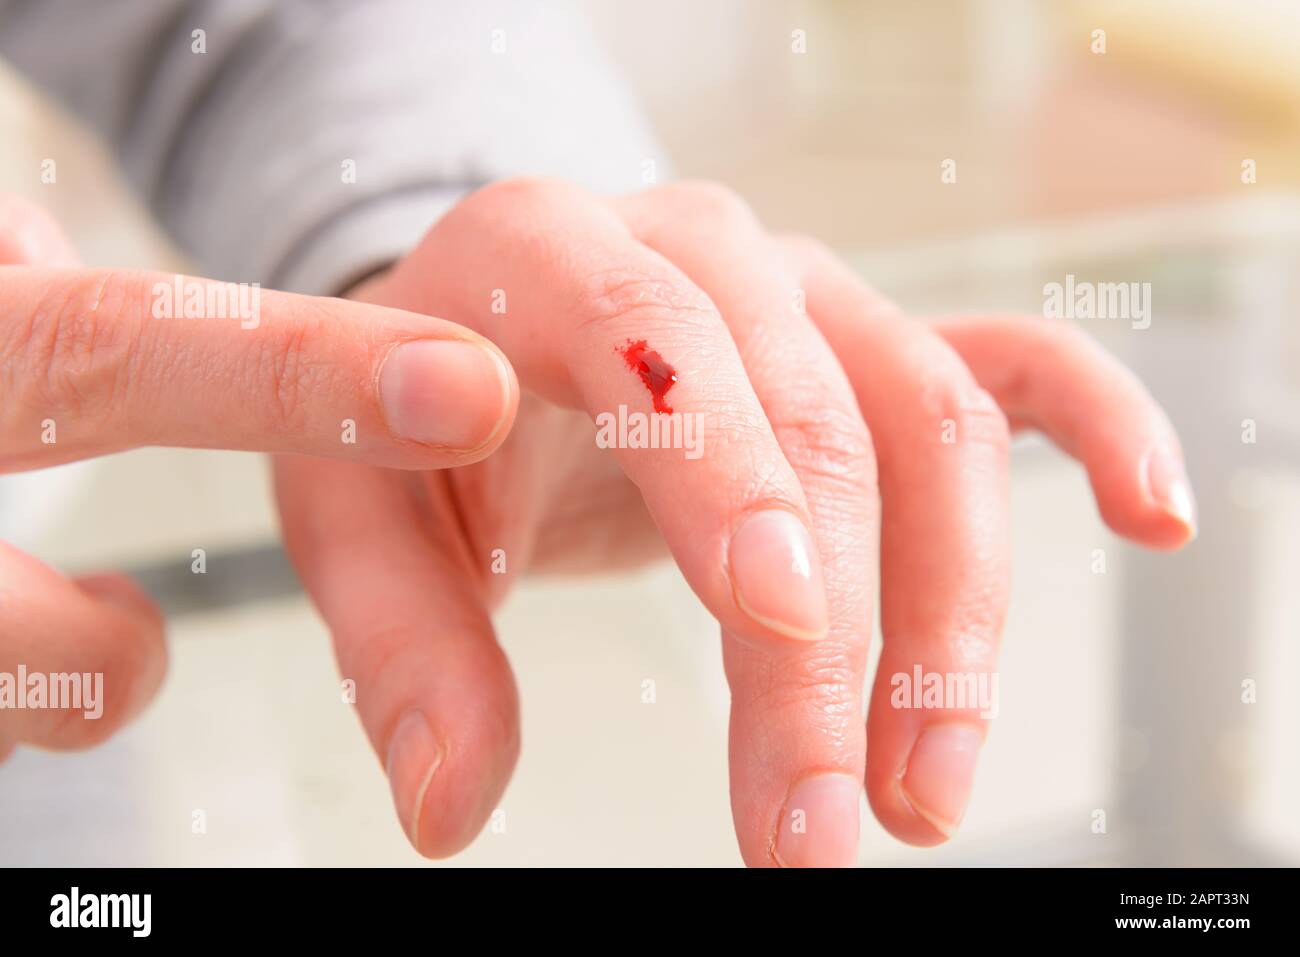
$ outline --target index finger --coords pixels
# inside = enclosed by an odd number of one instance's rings
[[[478,335],[441,319],[346,301],[263,290],[257,285],[134,271],[0,266],[0,380],[7,398],[0,416],[0,471],[30,469],[147,444],[292,452],[347,458],[395,468],[440,468],[473,462],[490,453],[506,434],[517,404],[517,383],[501,351]]]

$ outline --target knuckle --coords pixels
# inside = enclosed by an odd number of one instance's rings
[[[1005,415],[992,395],[977,385],[966,369],[962,367],[944,372],[925,372],[920,379],[919,401],[921,414],[928,425],[937,426],[947,444],[962,444],[975,443],[1005,453],[1010,443],[1010,428]]]
[[[427,659],[431,630],[414,624],[376,621],[360,632],[333,631],[332,639],[341,676],[355,682],[356,704],[364,725],[372,731],[398,720],[400,708],[393,708],[392,701],[403,702],[406,698],[411,676],[421,672]],[[386,750],[387,740],[375,742]]]
[[[57,286],[35,304],[31,312],[9,327],[2,354],[8,387],[40,407],[82,418],[100,415],[114,407],[118,395],[128,384],[138,336],[140,310],[131,307],[143,300],[143,279],[126,273],[105,272]]]
[[[263,394],[273,425],[288,432],[298,432],[304,427],[313,394],[318,394],[319,369],[309,360],[309,328],[307,323],[293,323],[266,339],[265,343],[258,348],[254,362],[249,365],[249,370],[258,380],[250,394]]]
[[[408,708],[419,685],[412,676],[424,677],[442,672],[446,666],[433,650],[432,640],[441,630],[408,623],[376,623],[363,632],[348,635],[336,631],[333,637],[341,674],[356,682],[357,706],[368,729],[382,738],[376,742],[386,749],[387,734]],[[466,726],[473,725],[472,733],[480,740],[500,746],[513,755],[519,748],[518,704],[512,693],[482,695],[462,716]],[[514,688],[505,656],[496,642],[486,641],[467,646],[457,666],[483,678],[493,690]],[[453,611],[448,620],[469,628],[468,619]]]
[[[957,423],[958,434],[967,440],[989,447],[1004,455],[1008,452],[1010,444],[1010,429],[1008,420],[993,396],[983,389],[976,386],[961,395]]]
[[[607,326],[629,331],[650,322],[681,328],[719,327],[722,322],[720,313],[707,294],[689,281],[669,275],[653,275],[637,269],[616,268],[599,272],[586,280],[583,291],[587,304],[583,326]]]
[[[862,673],[862,651],[834,642],[824,642],[828,647],[773,663],[746,685],[751,689],[747,707],[777,714],[790,712],[811,716],[824,732],[843,733],[845,726],[857,723]]]
[[[789,459],[803,470],[812,472],[819,478],[847,486],[857,493],[875,494],[877,486],[877,466],[874,448],[868,428],[856,411],[824,402],[809,402],[800,407],[805,410],[797,419],[781,422],[779,440]]]
[[[497,213],[502,205],[509,206],[513,212],[549,208],[570,198],[575,192],[579,192],[578,188],[561,180],[539,176],[516,176],[492,182],[476,191],[466,202],[480,211]]]
[[[376,625],[362,635],[353,638],[337,633],[333,636],[339,659],[339,665],[345,676],[355,679],[358,687],[371,691],[381,684],[386,675],[391,675],[405,671],[409,663],[401,658],[423,637],[412,625]]]
[[[708,223],[715,228],[720,225],[739,226],[754,226],[757,220],[748,203],[730,187],[712,181],[687,181],[668,185],[661,188],[683,215]]]

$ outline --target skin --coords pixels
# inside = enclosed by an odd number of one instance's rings
[[[153,284],[173,277],[134,272],[81,268],[75,250],[54,221],[38,207],[0,195],[0,391],[0,470],[33,469],[148,444],[345,455],[351,460],[401,468],[434,469],[468,463],[492,452],[509,428],[518,399],[517,384],[502,358],[509,389],[481,397],[483,421],[500,423],[469,450],[432,446],[395,436],[388,426],[377,383],[387,355],[401,341],[462,340],[500,359],[496,349],[466,329],[429,317],[331,299],[263,293],[259,327],[242,331],[237,320],[153,319],[151,313]],[[81,749],[101,742],[142,709],[158,688],[167,666],[162,619],[156,607],[133,581],[117,573],[68,578],[31,556],[0,542],[0,671],[104,673],[104,714],[99,720],[84,720],[80,711],[0,709],[0,760],[21,744],[57,749]],[[360,437],[356,445],[341,445],[339,423],[345,416],[357,421]],[[46,420],[54,421],[56,442],[43,442]]]
[[[1071,326],[1023,317],[969,317],[929,324],[905,317],[812,240],[768,235],[740,200],[716,185],[680,184],[610,201],[551,180],[496,183],[461,202],[401,263],[353,291],[358,299],[446,316],[493,339],[511,360],[524,389],[515,430],[494,456],[469,467],[419,475],[287,458],[276,463],[285,542],[334,635],[342,672],[358,680],[360,717],[390,772],[399,817],[417,851],[436,858],[457,852],[477,834],[506,785],[520,745],[514,681],[493,637],[490,614],[518,575],[536,571],[582,573],[641,564],[667,551],[719,623],[732,702],[730,742],[731,794],[738,844],[748,865],[832,865],[854,861],[859,781],[884,827],[906,842],[936,845],[954,832],[966,802],[985,723],[974,711],[902,711],[889,706],[889,675],[919,663],[932,672],[992,671],[1008,598],[1007,444],[1011,428],[1038,427],[1087,466],[1105,519],[1119,533],[1154,548],[1175,548],[1191,539],[1194,523],[1177,440],[1164,415],[1133,377]],[[774,505],[806,521],[817,544],[826,598],[827,631],[813,642],[771,632],[745,614],[725,581],[726,540],[744,516]],[[647,339],[681,374],[671,393],[676,411],[704,411],[712,439],[699,462],[667,450],[596,448],[591,417],[617,408],[646,409],[650,398],[613,349],[631,339]],[[864,729],[861,698],[878,574],[885,646]],[[930,726],[954,727],[947,749],[912,750]],[[1168,465],[1155,492],[1146,478],[1153,453]],[[494,547],[509,556],[505,575],[490,571]],[[805,810],[806,834],[796,835],[788,821]],[[507,293],[505,314],[491,309],[495,289]],[[793,309],[796,289],[806,292],[806,311]],[[939,440],[950,421],[957,440]]]
[[[102,369],[85,370],[85,324],[51,340],[64,348],[4,350],[6,384],[67,382],[62,397],[27,391],[28,418],[3,422],[9,468],[32,467],[144,443],[272,450],[286,547],[332,633],[342,674],[357,681],[357,712],[389,776],[399,821],[420,854],[446,857],[470,843],[498,803],[519,753],[518,700],[509,667],[494,638],[491,615],[518,575],[536,572],[594,573],[670,556],[719,623],[731,696],[731,798],[740,850],[748,865],[832,866],[854,861],[862,781],[876,817],[899,838],[918,845],[943,842],[961,821],[986,723],[975,711],[896,710],[889,703],[891,673],[993,671],[1007,599],[1007,440],[1013,428],[1038,427],[1087,467],[1104,519],[1120,534],[1155,548],[1178,548],[1194,534],[1190,495],[1174,430],[1136,380],[1070,325],[1001,315],[925,322],[904,316],[812,240],[767,234],[739,199],[717,186],[684,183],[609,200],[554,181],[512,180],[468,196],[401,262],[352,291],[369,306],[264,294],[262,329],[245,337],[199,325],[152,326],[125,308],[89,341],[115,344]],[[100,738],[145,702],[162,675],[161,626],[138,591],[111,606],[95,589],[128,595],[129,583],[70,582],[26,556],[8,555],[33,577],[26,608],[0,601],[0,667],[62,647],[63,661],[99,654],[116,723],[99,725]],[[393,437],[391,416],[376,407],[375,378],[394,342],[435,336],[480,341],[493,341],[513,369],[506,392],[419,393],[416,411],[496,423],[473,449],[453,450]],[[647,411],[650,397],[615,349],[642,338],[678,369],[673,408],[705,415],[705,454],[691,462],[676,449],[598,449],[591,418],[619,407]],[[761,614],[736,581],[757,563],[768,581],[792,574],[740,533],[751,516],[774,512],[808,532],[814,553],[784,595],[802,596],[779,617]],[[81,315],[66,290],[98,288],[105,276],[24,268],[0,276],[10,327],[42,328],[28,317]],[[61,747],[94,743],[67,718],[32,729],[0,712],[0,740]],[[43,449],[27,419],[58,400],[68,404],[69,425],[96,409],[102,419]],[[862,693],[877,588],[885,643],[864,726]],[[10,243],[9,262],[57,260],[59,243],[32,246],[48,222]],[[150,619],[124,617],[106,642],[104,619],[126,603]],[[358,422],[357,445],[339,442],[340,419]],[[14,646],[40,624],[45,642]],[[189,377],[173,375],[178,354],[192,366]],[[228,376],[253,376],[247,387],[231,391]],[[507,557],[505,574],[492,573],[497,548]]]

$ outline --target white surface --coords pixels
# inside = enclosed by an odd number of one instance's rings
[[[304,600],[293,600],[178,620],[172,629],[172,667],[162,695],[138,723],[103,749],[73,756],[21,752],[3,770],[6,813],[0,819],[0,862],[55,864],[419,864],[396,824],[380,767],[340,691],[326,633]],[[454,864],[739,865],[726,798],[726,700],[715,626],[672,569],[664,567],[617,579],[531,585],[521,589],[499,616],[498,629],[518,677],[523,703],[523,754],[504,802],[506,833],[485,832]],[[939,852],[907,849],[885,834],[864,810],[863,861],[880,865],[956,861],[998,854],[1041,828],[1087,830],[1089,809],[1104,805],[1108,792],[1111,601],[1123,551],[1085,505],[1062,514],[1061,500],[1085,501],[1085,481],[1074,467],[1040,449],[1026,449],[1014,484],[1016,585],[1001,671],[1002,714],[991,736],[967,824],[954,844]],[[1091,549],[1100,545],[1112,554],[1107,576],[1091,573]],[[641,704],[641,682],[650,677],[657,683],[658,703]],[[167,482],[154,474],[150,489],[135,493],[157,503]],[[195,809],[207,814],[207,834],[190,832]],[[1067,682],[1075,707],[1059,709],[1062,682]],[[1050,521],[1057,532],[1045,543],[1037,531]]]

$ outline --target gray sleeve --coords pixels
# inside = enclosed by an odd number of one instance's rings
[[[332,293],[406,252],[456,198],[480,183],[510,175],[559,175],[601,192],[637,188],[664,161],[638,108],[600,53],[590,29],[569,5],[521,0],[364,0],[0,0],[0,53],[107,137],[133,184],[163,224],[208,275],[313,293]]]

